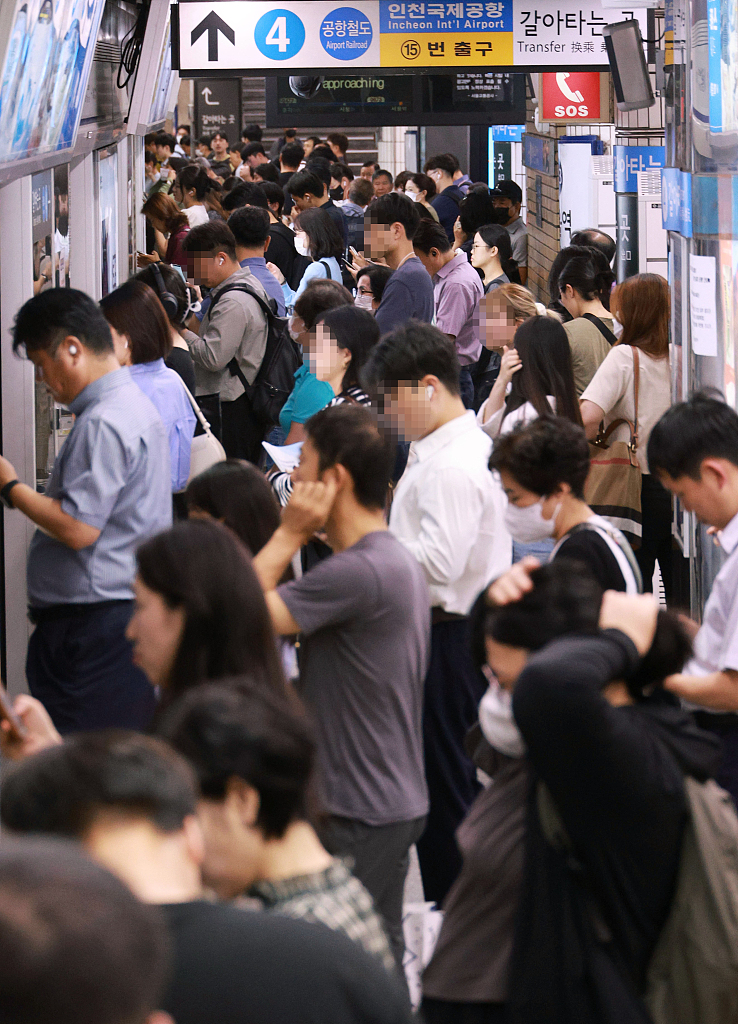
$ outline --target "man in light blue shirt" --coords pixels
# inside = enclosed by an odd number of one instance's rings
[[[283,291],[276,278],[267,267],[265,255],[271,241],[269,216],[267,211],[259,207],[247,206],[235,210],[227,221],[236,241],[236,257],[242,268],[248,268],[262,285],[269,297],[276,301],[278,316],[285,316],[285,305]]]
[[[171,526],[170,456],[167,433],[156,408],[117,361],[108,325],[97,305],[84,293],[71,289],[52,289],[29,300],[16,316],[13,350],[25,349],[52,396],[75,414],[76,421],[53,467],[45,495],[17,479],[13,466],[0,456],[0,498],[6,506],[24,512],[38,527],[31,544],[27,569],[30,616],[36,627],[28,646],[27,673],[31,693],[43,702],[61,733],[105,727],[145,729],[155,709],[155,694],[145,675],[133,664],[125,632],[132,610],[136,547],[145,539]]]

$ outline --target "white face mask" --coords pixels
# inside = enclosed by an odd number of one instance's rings
[[[298,254],[305,257],[310,256],[310,251],[307,242],[306,236],[303,234],[297,234],[295,237],[295,248]]]
[[[288,330],[291,337],[294,341],[299,342],[300,337],[302,333],[295,330],[295,323],[296,319],[294,316],[289,318],[288,325]],[[302,324],[302,321],[299,322]]]
[[[491,682],[479,705],[479,722],[483,735],[493,748],[508,757],[519,758],[525,755],[527,749],[523,738],[513,718],[511,699],[511,694],[502,688],[496,681]]]
[[[406,191],[406,195],[410,197],[413,202],[420,202],[420,192]]]
[[[357,294],[354,304],[358,307],[366,310],[370,312],[373,312],[372,302],[373,298],[371,294]]]
[[[551,519],[544,519],[542,512],[542,502],[547,499],[543,498],[539,501],[527,507],[519,507],[509,503],[505,515],[505,526],[516,542],[523,544],[534,543],[554,536],[556,521],[560,507],[560,502],[556,507]]]

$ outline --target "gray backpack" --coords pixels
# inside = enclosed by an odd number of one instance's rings
[[[669,915],[660,935],[649,965],[644,1000],[654,1024],[738,1024],[738,816],[728,793],[712,780],[702,783],[686,775],[684,781],[689,816],[684,832],[675,893]],[[537,796],[539,820],[546,840],[556,849],[573,853],[573,847],[557,808],[545,784],[539,782]],[[600,912],[596,905],[590,909],[599,918]]]
[[[686,776],[685,786],[690,818],[685,828],[676,890],[670,913],[650,962],[647,980],[646,1003],[655,1024],[736,1024],[738,1020],[738,818],[730,796],[712,780],[702,784]]]

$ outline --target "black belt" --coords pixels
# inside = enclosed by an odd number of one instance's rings
[[[65,618],[82,616],[100,610],[122,604],[130,604],[133,600],[110,600],[101,602],[66,604],[59,604],[42,608],[28,605],[28,618],[35,626],[43,622],[60,620]]]
[[[431,608],[432,624],[455,621],[463,621],[468,617],[461,614],[449,612],[439,606],[435,606]]]

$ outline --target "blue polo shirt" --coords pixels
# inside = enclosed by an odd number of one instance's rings
[[[265,257],[249,257],[240,262],[241,268],[248,268],[254,276],[262,285],[270,298],[275,299],[277,304],[277,312],[279,316],[285,316],[285,303],[282,288],[276,278],[267,268],[267,262]]]
[[[27,569],[28,598],[32,607],[41,608],[61,604],[80,604],[132,599],[136,549],[145,539],[172,526],[171,472],[168,435],[157,409],[134,381],[127,368],[119,368],[88,385],[68,406],[76,421],[55,462],[45,494],[60,501],[63,512],[101,531],[97,542],[77,552],[38,529],[31,540]]]

